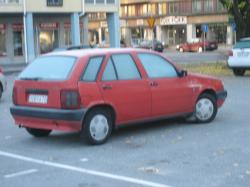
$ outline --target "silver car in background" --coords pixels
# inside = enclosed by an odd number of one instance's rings
[[[7,84],[6,80],[3,73],[3,70],[0,66],[0,100],[2,96],[2,93],[6,90]]]
[[[245,74],[246,70],[250,70],[250,37],[248,38],[244,38],[242,39],[234,45],[232,50],[229,53],[228,65],[233,71],[235,76],[242,76]]]

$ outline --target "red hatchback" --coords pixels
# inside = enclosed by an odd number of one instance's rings
[[[115,127],[126,124],[149,121],[159,119],[179,116],[182,117],[188,117],[193,116],[198,122],[205,123],[212,121],[216,116],[218,107],[221,107],[227,95],[222,83],[220,80],[210,77],[188,73],[178,68],[159,53],[138,49],[87,49],[83,50],[57,52],[45,55],[37,59],[33,62],[22,72],[14,83],[13,94],[13,105],[10,110],[16,124],[27,129],[28,132],[34,136],[47,136],[52,130],[73,131],[80,131],[83,138],[92,144],[100,144],[106,141]]]

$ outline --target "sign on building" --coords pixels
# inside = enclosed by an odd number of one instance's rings
[[[187,24],[187,17],[185,16],[166,16],[168,17],[161,18],[160,21],[160,25],[180,25]]]

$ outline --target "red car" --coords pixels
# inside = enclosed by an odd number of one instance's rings
[[[179,50],[181,52],[197,52],[201,53],[205,49],[207,51],[215,50],[219,47],[218,46],[217,42],[213,41],[205,41],[205,42],[198,40],[194,40],[193,42],[189,43],[187,43],[181,44],[177,46],[177,50]]]
[[[225,90],[221,81],[211,77],[188,73],[180,69],[159,53],[141,49],[84,49],[84,50],[56,52],[39,57],[33,62],[22,72],[14,83],[13,94],[13,105],[10,110],[16,124],[27,129],[28,132],[34,136],[48,136],[52,130],[73,131],[80,131],[83,139],[87,140],[90,144],[101,144],[106,141],[115,127],[126,124],[142,122],[178,116],[183,117],[189,117],[193,115],[198,122],[203,123],[211,122],[215,117],[217,113],[217,109],[222,106],[227,95]]]

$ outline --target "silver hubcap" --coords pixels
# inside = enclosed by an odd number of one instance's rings
[[[92,119],[90,123],[90,133],[92,138],[98,141],[104,140],[106,137],[108,133],[109,129],[108,121],[106,117],[107,116],[105,116],[101,114],[96,114],[98,115],[95,115]]]
[[[205,121],[211,118],[213,114],[214,110],[214,107],[212,101],[206,98],[203,98],[199,100],[196,105],[196,116],[199,120],[204,121]]]

